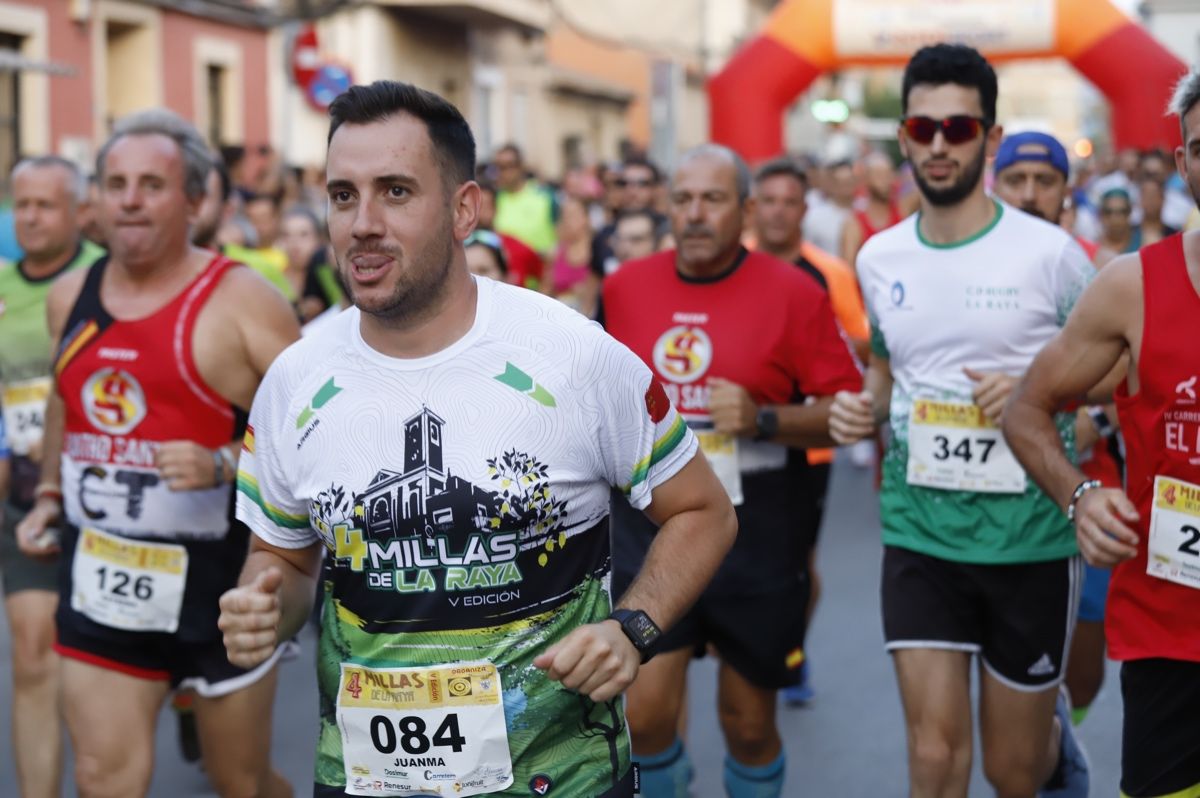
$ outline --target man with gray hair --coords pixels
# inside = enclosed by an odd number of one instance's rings
[[[277,354],[298,336],[297,322],[285,300],[249,269],[189,243],[189,222],[198,210],[212,162],[205,144],[191,124],[167,110],[150,110],[122,119],[98,155],[99,219],[111,252],[88,269],[72,270],[50,288],[46,315],[55,345],[55,384],[46,413],[45,453],[34,506],[16,530],[21,549],[33,557],[61,556],[56,650],[62,657],[62,706],[74,750],[76,783],[82,796],[137,796],[146,794],[153,766],[155,726],[161,705],[172,687],[192,688],[206,771],[220,795],[290,796],[290,785],[269,767],[270,720],[279,652],[250,672],[228,663],[217,623],[219,595],[235,583],[248,546],[246,529],[229,521],[235,464],[247,411],[261,378]]]
[[[12,643],[13,721],[14,756],[20,794],[32,798],[59,795],[62,752],[60,721],[57,705],[59,663],[53,651],[55,609],[58,601],[55,566],[26,557],[18,550],[14,529],[35,502],[42,451],[43,419],[51,387],[51,340],[46,328],[46,297],[55,278],[71,270],[84,269],[104,253],[81,236],[80,213],[86,200],[86,180],[74,163],[53,155],[22,160],[12,171],[15,232],[25,256],[18,262],[0,261],[0,403],[12,453],[10,485],[0,510],[0,570]]]
[[[1122,662],[1123,731],[1121,793],[1129,798],[1200,794],[1200,740],[1194,732],[1200,711],[1200,501],[1200,347],[1200,231],[1167,238],[1109,262],[1081,297],[1066,325],[1035,360],[1005,411],[1004,430],[1014,453],[1035,480],[1074,520],[1079,548],[1090,565],[1113,569],[1107,607],[1106,627],[1110,657]],[[1126,380],[1116,390],[1118,413],[1127,448],[1126,489],[1108,488],[1086,477],[1056,444],[1052,413],[1089,391],[1106,398],[1096,386],[1127,357]],[[1193,70],[1180,81],[1169,110],[1181,120],[1183,143],[1175,152],[1177,169],[1200,205],[1200,70]]]
[[[776,691],[799,682],[810,590],[804,541],[812,536],[796,527],[815,517],[812,495],[797,489],[808,467],[804,456],[788,449],[831,445],[826,428],[832,394],[840,390],[859,390],[860,374],[834,320],[827,294],[816,281],[787,262],[743,248],[739,238],[756,201],[750,198],[751,175],[744,161],[729,149],[708,143],[685,154],[671,179],[669,213],[677,248],[627,263],[603,284],[605,323],[610,333],[641,357],[664,385],[666,394],[696,435],[737,511],[740,534],[721,568],[690,613],[662,638],[657,658],[644,665],[629,692],[627,716],[642,774],[642,794],[652,798],[685,796],[691,769],[677,733],[688,664],[694,652],[711,643],[720,654],[719,714],[729,754],[725,761],[724,784],[731,798],[770,798],[783,793],[784,754],[775,719]],[[614,590],[619,593],[633,579],[656,533],[652,523],[613,500]]]

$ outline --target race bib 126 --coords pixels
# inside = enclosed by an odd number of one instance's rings
[[[188,560],[187,550],[181,545],[148,542],[119,537],[86,527],[81,530],[72,565],[72,585],[71,606],[97,623],[114,628],[136,631],[176,632],[185,589]]]
[[[975,404],[944,402],[921,399],[914,402],[909,425],[907,480],[909,484],[940,489],[992,493],[1024,493],[1026,486],[1026,475],[1007,446],[1000,429],[984,415],[982,409]]]
[[[436,794],[464,797],[503,790],[514,782],[498,671],[490,661],[417,668],[373,668],[342,662],[337,704],[337,720],[342,739],[347,794],[363,796],[392,796]]]
[[[1147,574],[1193,588],[1200,588],[1200,486],[1163,476],[1155,478],[1148,545]]]

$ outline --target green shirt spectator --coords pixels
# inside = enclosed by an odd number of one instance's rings
[[[556,209],[553,195],[550,190],[527,177],[520,150],[515,145],[507,144],[495,154],[494,162],[498,172],[498,192],[496,202],[495,230],[518,239],[546,258],[552,253],[557,244],[556,227]]]

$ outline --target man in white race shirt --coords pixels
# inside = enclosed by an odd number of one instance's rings
[[[1007,448],[997,424],[1008,393],[1040,349],[1059,330],[1093,272],[1085,254],[1064,230],[997,202],[985,193],[982,178],[986,157],[995,154],[1003,133],[995,123],[997,80],[990,65],[969,46],[940,44],[917,51],[905,71],[900,146],[912,163],[921,198],[921,212],[866,242],[856,263],[872,327],[872,353],[863,394],[839,393],[831,414],[831,431],[841,444],[863,439],[890,419],[893,435],[884,459],[881,498],[883,537],[882,609],[887,649],[893,656],[906,717],[912,797],[966,797],[972,763],[971,655],[980,662],[980,730],[984,773],[1000,797],[1087,796],[1087,762],[1072,734],[1068,704],[1059,693],[1077,605],[1081,567],[1071,526],[1052,501],[1031,483]],[[1072,415],[1059,418],[1062,437],[1072,451]]]
[[[659,632],[682,616],[708,582],[735,538],[734,510],[685,424],[645,364],[591,322],[547,296],[469,275],[462,245],[477,221],[480,187],[473,181],[475,144],[462,114],[441,97],[407,84],[384,81],[349,89],[332,104],[327,176],[330,237],[354,307],[286,352],[275,362],[255,400],[240,467],[238,515],[255,531],[240,587],[223,596],[221,623],[231,661],[249,666],[299,629],[312,605],[322,552],[328,553],[318,672],[321,713],[314,796],[491,795],[633,796],[634,774],[621,694],[653,651]],[[618,603],[611,600],[608,512],[611,485],[662,526],[643,572]]]

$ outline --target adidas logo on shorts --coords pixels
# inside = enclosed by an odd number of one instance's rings
[[[1040,676],[1053,674],[1056,670],[1054,665],[1047,654],[1044,653],[1033,665],[1028,668],[1027,673],[1031,676]]]

